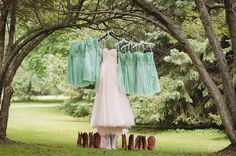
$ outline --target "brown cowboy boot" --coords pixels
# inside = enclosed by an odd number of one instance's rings
[[[88,134],[85,132],[82,134],[83,140],[82,146],[84,147],[88,147]]]
[[[154,150],[155,146],[156,140],[154,136],[149,136],[147,140],[148,144],[147,148],[149,149],[147,150]]]
[[[146,136],[142,136],[142,142],[143,150],[146,150],[147,148]]]
[[[139,136],[139,150],[143,150],[143,149],[142,136]]]
[[[139,148],[139,134],[135,139],[135,144],[134,149],[138,150]]]
[[[101,139],[101,135],[97,132],[95,133],[93,139],[94,137],[94,143],[93,141],[94,145],[94,148],[100,148]]]
[[[77,147],[81,147],[82,134],[83,133],[78,132],[77,145]]]
[[[134,148],[134,134],[132,134],[129,136],[128,149],[129,150],[133,150]]]
[[[94,135],[93,137],[93,132],[89,132],[89,147],[94,147],[94,137],[93,139]]]
[[[127,149],[126,135],[127,134],[122,134],[122,148]]]

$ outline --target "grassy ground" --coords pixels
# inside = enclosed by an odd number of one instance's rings
[[[78,131],[93,131],[89,125],[88,119],[82,119],[78,120],[66,115],[57,108],[58,104],[32,103],[16,103],[11,106],[8,132],[8,136],[12,139],[23,143],[8,145],[0,145],[0,155],[3,156],[9,155],[22,156],[34,155],[39,156],[48,156],[52,155],[63,156],[79,156],[94,155],[98,156],[101,155],[105,156],[112,155],[135,156],[139,156],[143,155],[147,156],[152,155],[162,156],[169,155],[167,156],[188,155],[210,155],[214,152],[226,147],[229,143],[225,135],[222,131],[214,129],[202,130],[177,130],[157,131],[147,132],[149,131],[137,132],[140,133],[145,133],[146,136],[155,135],[157,139],[156,151],[128,151],[120,149],[116,150],[86,149],[85,148],[77,149],[75,146],[77,134]]]

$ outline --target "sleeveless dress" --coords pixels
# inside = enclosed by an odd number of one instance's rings
[[[101,54],[102,50],[99,45],[98,38],[96,37],[89,37],[91,38],[87,38],[84,42],[74,42],[72,43],[70,48],[70,52],[67,59],[67,74],[66,81],[70,84],[75,87],[85,87],[93,84],[97,84],[96,85],[95,87],[97,91],[98,86],[98,82],[100,70]]]
[[[128,99],[125,93],[121,92],[118,81],[118,74],[117,53],[116,49],[107,50],[109,49],[103,49],[103,60],[101,65],[99,85],[96,95],[91,117],[90,124],[92,127],[96,128],[98,132],[102,135],[109,133],[114,133],[118,134],[125,133],[128,127],[134,126],[134,116],[128,101]]]
[[[153,56],[153,52],[145,52],[147,53],[139,52],[128,52],[124,53],[120,52],[118,54],[119,85],[121,86],[122,93],[123,92],[130,95],[143,95],[141,96],[149,95],[157,93],[161,91],[160,86],[157,70],[155,65]]]
[[[145,52],[147,53],[139,52],[135,52],[135,54],[137,58],[137,64],[136,73],[137,81],[136,79],[137,84],[136,87],[136,91],[137,95],[149,95],[153,94],[158,93],[161,91],[160,86],[160,84],[156,67],[154,62],[153,53],[154,52]]]

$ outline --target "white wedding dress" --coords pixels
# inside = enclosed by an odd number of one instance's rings
[[[118,82],[118,76],[117,53],[117,49],[103,49],[103,61],[101,65],[99,85],[98,90],[96,94],[95,101],[92,112],[91,120],[90,121],[90,125],[98,131],[102,136],[109,133],[120,135],[127,132],[127,128],[131,127],[134,123],[134,116],[130,106],[128,100],[127,96],[120,90]],[[102,141],[100,146],[105,146]]]

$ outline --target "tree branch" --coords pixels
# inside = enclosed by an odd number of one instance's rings
[[[233,55],[234,59],[233,63],[235,67],[236,65],[236,13],[234,9],[233,2],[232,0],[224,0],[225,8],[226,16],[226,20],[227,24],[231,39],[232,47]]]
[[[100,0],[98,0],[94,11],[97,11],[98,9],[98,5],[99,7]],[[93,22],[96,16],[96,14],[94,14],[92,20]]]
[[[14,40],[15,31],[16,27],[16,12],[17,0],[12,0],[10,14],[11,12],[10,25],[9,36],[7,48],[5,56],[8,57],[6,56],[10,55],[12,48]]]
[[[44,24],[43,23],[40,17],[37,9],[32,10],[34,11],[36,19],[37,19],[40,25]]]
[[[213,5],[208,5],[210,4],[205,3],[206,6],[209,11],[208,12],[210,12],[212,10],[220,9],[224,9],[225,7],[225,5],[223,4],[218,3]]]
[[[218,66],[222,75],[222,80],[224,88],[224,91],[226,95],[226,98],[228,102],[228,106],[230,110],[231,114],[235,124],[236,124],[236,98],[233,85],[232,80],[227,62],[223,52],[223,50],[217,37],[208,13],[207,9],[203,0],[195,0],[195,3],[199,11],[200,15],[206,34],[208,38],[214,54],[216,58]]]
[[[66,0],[67,4],[66,8],[67,6],[67,10],[72,10],[73,8],[73,7],[70,0]]]
[[[5,32],[7,19],[9,6],[9,1],[5,2],[4,0],[3,3],[1,6],[1,10],[0,14],[1,12],[0,21],[0,75],[2,72],[2,67],[4,54],[5,48]]]
[[[79,14],[84,15],[102,14],[110,13],[111,14],[118,14],[127,16],[132,17],[137,17],[141,19],[143,19],[148,22],[152,23],[156,25],[159,25],[157,26],[168,33],[170,33],[170,32],[163,24],[158,21],[156,21],[152,19],[142,15],[134,13],[128,12],[111,11],[109,10],[98,10],[100,11],[85,12],[81,12],[80,10]],[[73,11],[71,12],[76,12],[77,11]],[[70,12],[72,11],[68,11]]]

